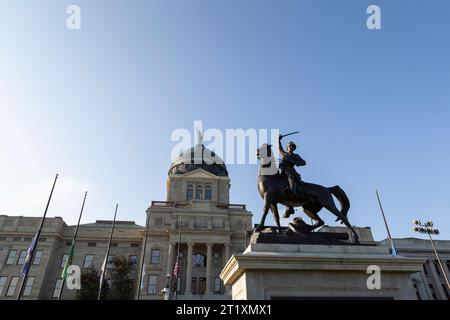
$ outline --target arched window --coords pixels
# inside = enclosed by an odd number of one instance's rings
[[[193,186],[192,184],[188,184],[187,186],[186,195],[186,200],[189,201],[193,199]]]
[[[211,185],[206,185],[205,190],[205,199],[210,200],[211,200],[212,196],[212,190]]]
[[[192,266],[195,267],[205,267],[206,265],[206,258],[203,254],[197,253],[192,256]]]
[[[201,185],[197,185],[196,187],[195,194],[195,198],[198,199],[202,199],[203,191],[203,189]]]

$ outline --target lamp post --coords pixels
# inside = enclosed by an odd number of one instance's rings
[[[437,260],[440,267],[440,269],[445,279],[448,289],[450,289],[450,285],[445,271],[443,267],[442,263],[435,246],[431,234],[439,235],[439,230],[434,228],[433,227],[433,222],[431,221],[427,221],[426,223],[422,224],[420,220],[413,220],[413,224],[417,225],[412,229],[416,232],[429,234],[428,235],[435,255]]]
[[[170,293],[171,295],[169,282],[170,278],[170,274],[167,274],[166,277],[166,283],[165,288],[160,291],[164,294],[164,300],[170,300]]]

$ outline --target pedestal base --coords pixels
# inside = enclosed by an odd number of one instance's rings
[[[383,246],[375,246],[284,244],[255,243],[250,245],[243,254],[233,255],[228,262],[220,275],[225,285],[232,285],[232,299],[237,300],[304,299],[317,298],[338,299],[417,299],[411,282],[410,275],[421,270],[425,259],[406,258],[398,256],[394,257],[390,255],[388,249]],[[367,284],[369,277],[373,276],[373,272],[368,272],[369,265],[380,269],[380,289],[370,289]]]

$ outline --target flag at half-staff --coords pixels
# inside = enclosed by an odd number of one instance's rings
[[[28,275],[36,250],[37,245],[42,231],[46,216],[51,200],[58,177],[58,174],[56,174],[52,187],[43,216],[42,217],[37,231],[31,242],[30,246],[27,251],[27,255],[23,266],[21,270],[22,280],[21,284],[18,291],[17,300],[20,300],[22,294],[27,280]]]
[[[27,251],[27,255],[25,261],[21,270],[21,274],[22,276],[26,276],[28,274],[29,270],[36,247],[37,241],[37,236],[39,235],[35,235],[32,240],[31,244]]]
[[[378,202],[382,215],[384,221],[388,236],[388,241],[390,245],[390,252],[392,256],[397,256],[397,253],[389,228],[384,211],[379,194],[377,190],[376,189],[376,194]]]
[[[173,292],[177,292],[178,280],[178,275],[181,269],[180,264],[178,259],[178,257],[174,267],[173,274]]]

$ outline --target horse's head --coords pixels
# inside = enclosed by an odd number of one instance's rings
[[[273,175],[277,173],[278,169],[270,144],[263,143],[261,147],[257,149],[257,157],[261,164],[260,165],[260,175]]]
[[[271,156],[272,158],[272,154],[271,145],[266,143],[265,143],[263,144],[262,144],[260,148],[257,149],[257,159],[263,162],[263,164],[268,162],[264,161],[266,160],[270,161]]]

